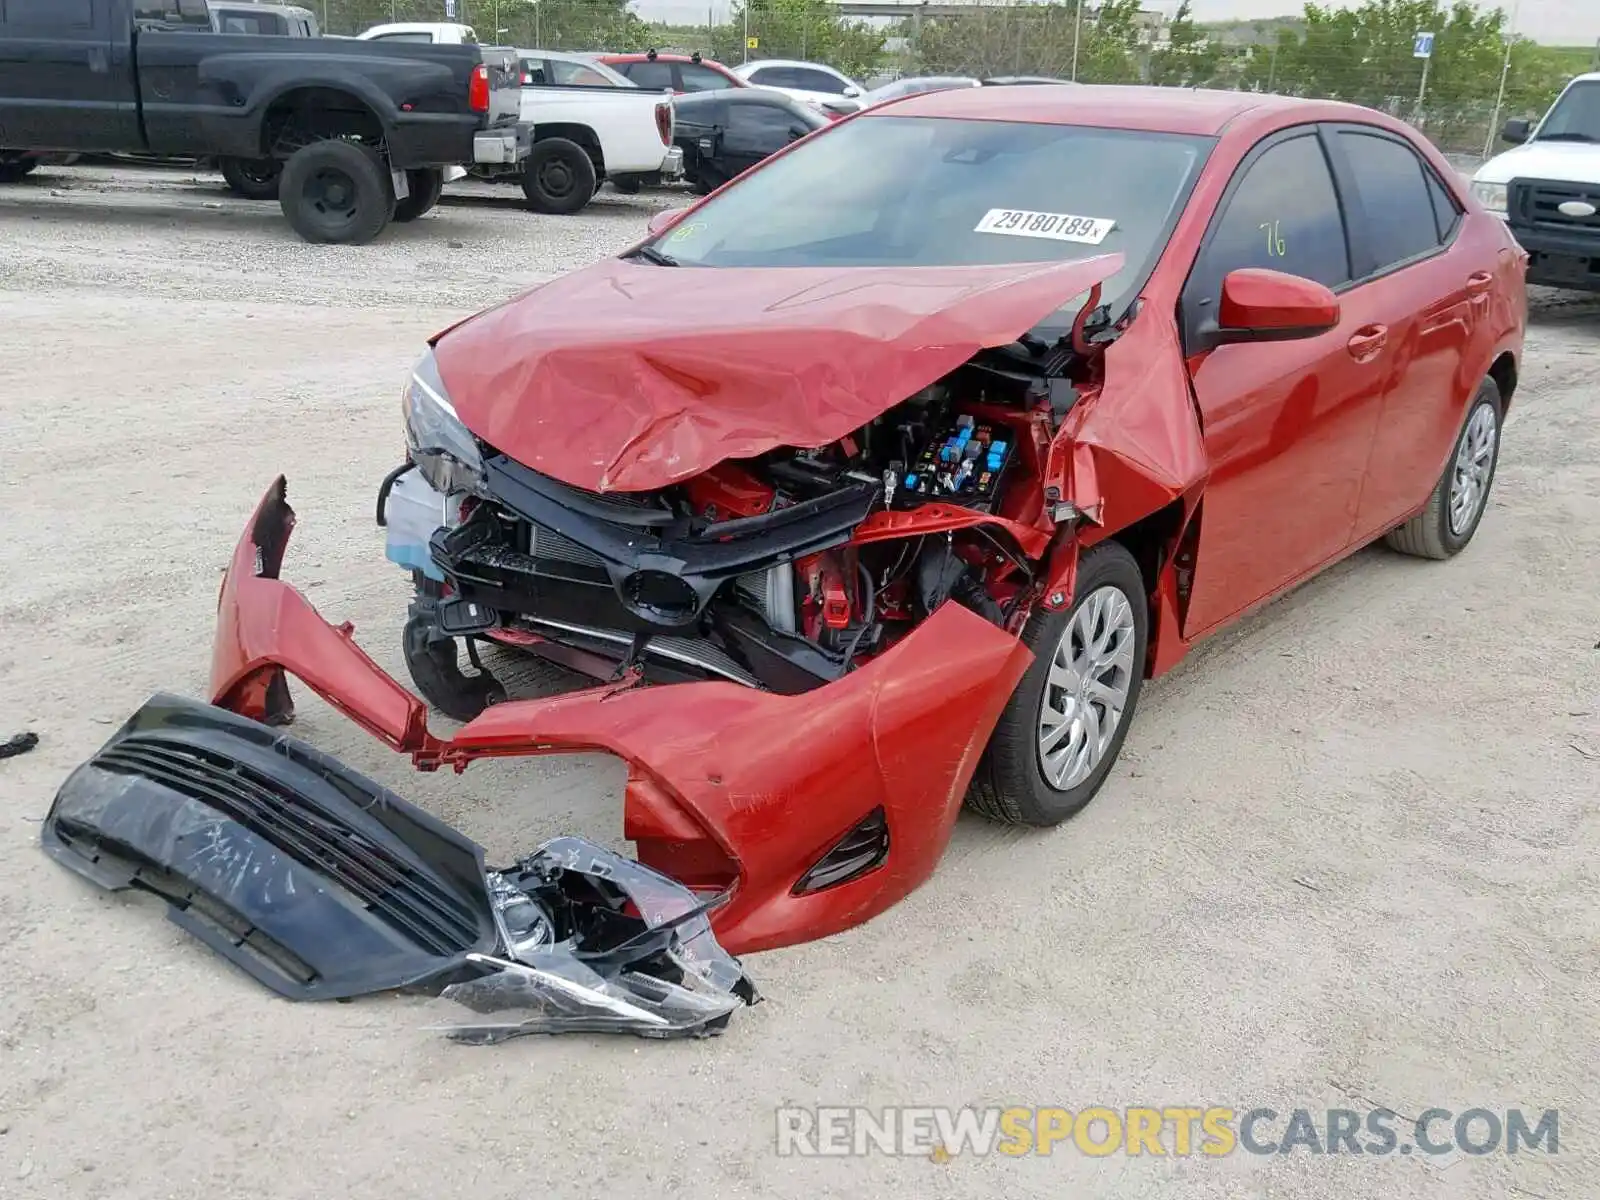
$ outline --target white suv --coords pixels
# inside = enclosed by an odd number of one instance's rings
[[[1513,234],[1529,255],[1527,282],[1575,290],[1600,291],[1600,72],[1573,78],[1536,127],[1526,120],[1508,120],[1501,137],[1517,146],[1485,163],[1473,177],[1472,192],[1483,205],[1507,221]]]

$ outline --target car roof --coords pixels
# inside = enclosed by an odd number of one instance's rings
[[[754,60],[744,63],[733,69],[737,71],[752,71],[761,67],[813,68],[823,70],[831,74],[843,74],[825,64],[804,60],[772,59]]]
[[[939,90],[889,100],[862,113],[869,118],[920,116],[1082,125],[1212,136],[1219,135],[1231,122],[1249,112],[1254,118],[1303,112],[1307,120],[1337,119],[1340,114],[1368,113],[1358,106],[1256,93],[1151,86],[1043,84]]]
[[[643,52],[637,53],[604,54],[596,56],[600,61],[613,62],[642,62],[651,60],[651,56]],[[674,63],[693,64],[694,60],[690,55],[671,53],[657,53],[654,57],[655,61]],[[726,69],[721,63],[708,57],[702,56],[698,65]]]

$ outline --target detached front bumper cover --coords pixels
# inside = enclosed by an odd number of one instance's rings
[[[733,955],[808,941],[852,928],[894,905],[928,878],[945,848],[974,769],[1002,709],[1033,657],[1017,637],[949,602],[889,650],[834,683],[791,697],[715,681],[646,687],[636,678],[549,698],[495,704],[446,740],[428,730],[425,705],[361,651],[348,624],[334,627],[277,574],[295,520],[281,476],[265,494],[236,550],[221,588],[211,676],[211,703],[259,721],[286,723],[294,716],[287,677],[292,675],[424,770],[465,767],[476,758],[605,751],[628,763],[621,832],[637,847],[639,862],[700,894],[726,895],[709,916],[718,941]]]
[[[487,871],[482,849],[456,831],[314,748],[211,705],[158,693],[63,784],[43,824],[42,845],[57,862],[109,890],[138,889],[167,900],[170,919],[281,996],[298,1000],[334,999],[398,989],[438,991],[479,1015],[446,1026],[454,1039],[486,1043],[529,1033],[624,1032],[659,1038],[718,1034],[736,1008],[760,999],[738,963],[717,944],[706,919],[708,904],[674,881],[581,838],[556,838],[508,869]]]

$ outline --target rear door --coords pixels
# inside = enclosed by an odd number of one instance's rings
[[[91,151],[136,150],[140,145],[132,72],[128,59],[130,32],[118,24],[126,12],[109,0],[0,0],[0,148]]]
[[[1323,138],[1314,126],[1299,126],[1265,139],[1242,161],[1218,209],[1182,295],[1181,310],[1193,386],[1212,470],[1203,498],[1194,587],[1185,623],[1185,636],[1198,636],[1296,581],[1340,553],[1350,542],[1379,407],[1393,371],[1393,355],[1372,308],[1351,291],[1353,275],[1346,225]],[[1316,338],[1278,343],[1232,344],[1196,353],[1217,312],[1223,279],[1231,270],[1268,268],[1321,282],[1340,295],[1342,314],[1338,327]]]
[[[1389,332],[1390,370],[1365,477],[1354,538],[1363,542],[1388,530],[1425,502],[1456,436],[1477,381],[1465,377],[1465,360],[1476,328],[1482,328],[1495,261],[1477,262],[1473,247],[1459,244],[1463,221],[1460,206],[1428,164],[1402,138],[1372,126],[1342,125],[1333,127],[1334,165],[1347,200],[1358,279],[1353,288]]]

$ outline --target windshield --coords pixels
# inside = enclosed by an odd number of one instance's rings
[[[656,239],[652,248],[689,267],[937,266],[1067,261],[1121,251],[1125,268],[1106,282],[1102,302],[1117,307],[1150,271],[1213,143],[1210,138],[1064,125],[887,116],[856,119],[829,130],[752,172],[695,211],[691,220]],[[1047,326],[1066,323],[1074,306],[1068,305]]]
[[[1563,93],[1539,128],[1536,140],[1576,140],[1600,142],[1600,80],[1574,84]]]

